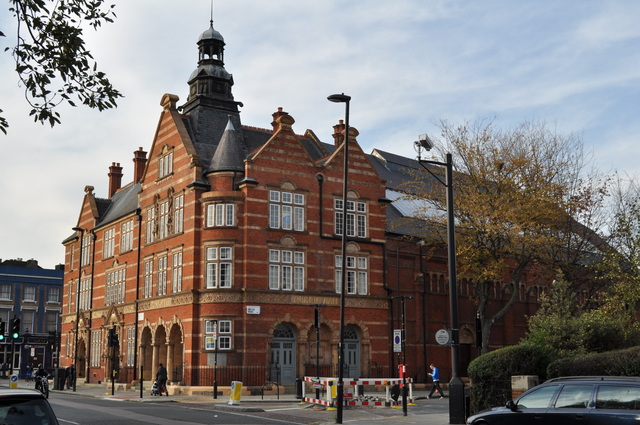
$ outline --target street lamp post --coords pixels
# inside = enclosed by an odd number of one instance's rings
[[[345,103],[345,128],[344,151],[343,188],[343,203],[342,207],[343,215],[342,219],[341,260],[340,317],[339,322],[340,334],[338,350],[338,372],[337,395],[337,407],[336,424],[342,424],[343,416],[343,403],[344,359],[344,324],[346,284],[346,261],[347,215],[348,164],[349,142],[349,106],[351,97],[343,93],[330,95],[327,99],[332,102],[339,103]]]
[[[79,312],[80,286],[81,276],[83,257],[83,249],[84,229],[75,226],[72,230],[80,233],[80,247],[79,260],[78,277],[78,281],[76,287],[76,317],[75,324],[74,349],[74,357],[73,364],[77,371],[78,349],[79,317]],[[73,383],[73,391],[76,392],[76,380],[74,376]]]
[[[402,322],[401,334],[402,367],[404,368],[402,375],[402,402],[403,416],[407,416],[407,395],[406,372],[406,305],[405,301],[413,299],[413,296],[395,296],[391,299],[399,299],[401,302],[401,324]]]
[[[458,305],[456,259],[455,230],[453,190],[453,166],[451,153],[446,153],[446,162],[420,159],[422,149],[428,151],[433,147],[433,143],[426,134],[422,134],[414,144],[418,154],[418,161],[420,165],[446,187],[447,223],[449,285],[450,297],[450,318],[452,338],[451,347],[452,375],[449,385],[449,394],[450,424],[465,424],[465,416],[464,383],[460,376],[459,330],[458,317]],[[446,171],[446,178],[444,182],[429,169],[424,163],[444,167]]]
[[[314,314],[314,322],[316,330],[316,377],[318,384],[320,379],[319,366],[320,342],[321,344],[320,327],[321,323],[320,316],[320,307],[326,307],[326,304],[313,304],[309,306],[315,307]],[[316,387],[316,399],[320,399],[320,389]]]

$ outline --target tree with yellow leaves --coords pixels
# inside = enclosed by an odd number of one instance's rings
[[[583,176],[587,168],[581,139],[574,134],[560,135],[542,122],[527,121],[512,129],[503,130],[496,126],[494,120],[477,120],[456,126],[444,121],[440,122],[441,140],[436,145],[437,154],[444,156],[447,152],[452,154],[458,278],[471,284],[475,292],[475,300],[482,323],[483,351],[487,351],[492,325],[503,317],[518,299],[523,283],[535,279],[550,283],[559,265],[584,264],[576,259],[593,249],[599,239],[590,222],[582,223],[577,219],[598,216],[592,212],[601,207],[606,193],[606,180]],[[444,185],[424,184],[431,178],[422,170],[418,170],[412,179],[399,188],[406,193],[405,199],[423,200],[425,207],[419,214],[424,227],[421,237],[436,244],[445,241],[446,214],[433,214],[433,209],[446,211]],[[573,240],[567,240],[567,234],[579,233]],[[433,173],[443,172],[434,168]]]

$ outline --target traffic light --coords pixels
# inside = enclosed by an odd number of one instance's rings
[[[51,348],[52,351],[55,351],[56,337],[57,332],[55,331],[49,331],[48,340],[48,344]]]
[[[5,339],[6,327],[6,326],[5,322],[1,321],[0,322],[0,341],[2,341]]]
[[[11,335],[13,339],[17,339],[20,335],[20,319],[14,316],[14,317],[11,322]]]
[[[108,342],[108,347],[117,347],[119,344],[119,338],[117,333],[115,327],[109,329]]]

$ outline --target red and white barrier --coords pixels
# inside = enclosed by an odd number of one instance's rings
[[[390,397],[390,388],[395,385],[399,385],[402,388],[403,383],[409,386],[408,403],[413,403],[413,387],[411,378],[368,379],[347,380],[343,380],[343,386],[352,386],[354,391],[352,397],[350,391],[343,394],[346,406],[385,406],[401,404],[400,399],[397,403]],[[337,385],[339,379],[326,377],[319,378],[305,376],[304,381],[313,383],[315,385],[321,385],[326,395],[326,400],[305,397],[306,385],[302,385],[302,397],[304,401],[311,403],[327,406],[333,406],[335,397],[333,387]],[[385,401],[357,400],[359,397],[358,390],[360,385],[385,386]]]

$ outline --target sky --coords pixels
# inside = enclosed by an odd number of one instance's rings
[[[225,38],[225,69],[234,76],[233,97],[244,104],[240,114],[244,125],[269,129],[273,114],[280,106],[295,118],[294,130],[301,135],[309,128],[324,141],[331,143],[332,126],[345,117],[344,105],[329,102],[326,97],[337,92],[350,95],[350,124],[359,130],[358,141],[366,153],[376,149],[414,158],[413,143],[423,132],[438,140],[440,119],[455,123],[495,116],[500,127],[509,128],[528,120],[542,120],[562,134],[579,134],[594,165],[604,171],[636,176],[640,171],[640,0],[538,0],[534,1],[400,0],[321,0],[214,0],[213,15],[214,27]],[[88,48],[116,88],[124,94],[117,109],[100,112],[81,107],[60,106],[62,124],[52,127],[33,122],[9,52],[2,51],[15,43],[16,24],[5,3],[0,12],[0,29],[8,36],[0,39],[0,108],[10,125],[7,136],[0,134],[0,259],[35,259],[46,269],[65,262],[62,241],[74,232],[86,186],[94,186],[96,196],[107,198],[108,168],[115,161],[124,166],[123,186],[132,180],[134,150],[150,148],[161,112],[160,101],[164,93],[178,94],[181,105],[187,97],[187,81],[198,60],[196,41],[211,20],[211,0],[113,0],[117,21],[84,32]]]

